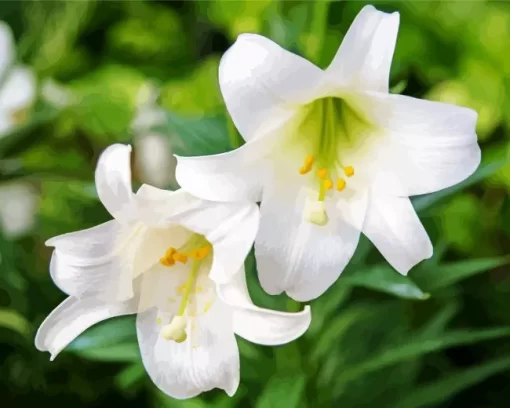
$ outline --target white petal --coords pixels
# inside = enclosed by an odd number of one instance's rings
[[[2,77],[7,70],[9,66],[13,63],[14,58],[15,46],[13,37],[12,32],[9,26],[4,22],[0,22],[0,77]]]
[[[131,172],[130,161],[131,145],[114,144],[105,149],[99,158],[95,174],[96,188],[100,199],[105,207],[113,217],[122,222],[129,222],[133,220],[135,216],[135,208],[133,200],[133,195],[131,183]]]
[[[330,221],[322,227],[304,220],[303,213],[306,191],[280,186],[265,193],[261,206],[261,220],[259,232],[256,238],[255,249],[259,279],[263,288],[270,294],[278,294],[284,291],[295,300],[306,301],[316,298],[326,291],[337,279],[351,258],[357,246],[366,207],[366,199],[364,195],[355,195],[349,199],[338,203],[340,210],[336,208],[333,202],[327,202],[327,213]]]
[[[272,147],[272,134],[268,137],[264,136],[248,142],[239,148],[230,152],[215,155],[195,157],[183,157],[177,156],[176,179],[178,183],[183,189],[200,198],[215,201],[240,201],[245,200],[260,201],[263,183],[267,175],[265,161]]]
[[[55,237],[47,241],[46,245],[55,247],[50,266],[50,273],[56,285],[66,294],[77,297],[92,296],[99,298],[105,301],[121,301],[127,299],[133,295],[132,281],[134,276],[133,268],[134,264],[133,259],[143,236],[132,233],[132,229],[125,226],[114,220],[86,230],[66,234]]]
[[[136,311],[136,302],[132,301],[123,303],[111,304],[106,304],[95,299],[91,298],[77,299],[70,296],[56,308],[44,321],[39,328],[35,338],[35,346],[41,351],[50,351],[52,361],[61,350],[65,348],[68,344],[87,329],[97,323],[112,317],[135,313]]]
[[[209,311],[201,320],[196,322],[196,327],[194,331],[189,325],[187,329],[188,339],[182,343],[166,340],[160,335],[161,325],[157,324],[158,311],[155,309],[139,314],[137,318],[137,330],[142,359],[145,367],[150,377],[157,387],[171,397],[179,399],[193,398],[203,392],[216,388],[223,389],[231,396],[236,392],[239,382],[239,354],[235,338],[231,328],[231,317],[221,302],[215,302]]]
[[[404,197],[375,196],[370,198],[364,225],[363,232],[372,242],[391,265],[401,274],[406,275],[410,269],[422,260],[430,258],[433,252],[432,244],[409,199]]]
[[[379,169],[376,188],[382,189],[386,193],[408,196],[429,193],[449,187],[462,181],[471,175],[480,163],[481,151],[478,145],[475,130],[478,113],[470,109],[442,103],[427,101],[400,95],[385,95],[373,93],[358,96],[353,100],[365,113],[371,122],[385,133],[380,139],[383,145],[374,159],[374,163]],[[389,179],[396,179],[396,182],[388,182]]]
[[[153,226],[165,227],[171,224],[178,224],[196,233],[202,234],[213,246],[214,255],[210,275],[212,279],[219,283],[225,282],[240,269],[254,241],[259,222],[259,212],[257,204],[248,202],[220,203],[201,200],[181,190],[174,192],[167,191],[144,185],[137,193],[139,216],[146,223]]]
[[[296,313],[287,313],[265,309],[255,306],[250,299],[247,288],[245,278],[244,267],[229,284],[221,285],[217,285],[218,296],[228,305],[233,308],[233,329],[236,334],[256,344],[269,345],[278,345],[287,343],[296,339],[302,335],[309,327],[311,320],[310,306],[305,306],[303,311]]]
[[[378,11],[372,5],[364,7],[357,16],[346,34],[336,55],[326,72],[333,77],[335,82],[345,87],[384,92],[388,92],[391,63],[396,43],[399,24],[399,12],[390,14]]]
[[[245,140],[249,140],[260,134],[265,134],[268,127],[274,126],[274,121],[283,120],[294,112],[296,108],[313,100],[320,94],[324,78],[323,71],[306,60],[285,50],[272,41],[262,36],[254,34],[242,34],[222,58],[219,69],[219,78],[221,91],[229,112],[236,126]]]
[[[27,68],[21,67],[15,67],[9,74],[0,90],[0,110],[14,111],[26,108],[31,105],[35,98],[36,84],[35,76],[32,71]]]

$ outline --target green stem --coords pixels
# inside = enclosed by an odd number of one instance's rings
[[[187,282],[186,283],[185,290],[181,302],[177,315],[179,316],[183,316],[186,309],[187,304],[190,292],[196,278],[197,272],[202,261],[196,258],[193,262],[192,268]]]
[[[308,42],[307,51],[308,60],[309,59],[317,64],[321,61],[324,40],[327,30],[329,4],[330,0],[316,0],[314,3],[311,26],[311,41]]]

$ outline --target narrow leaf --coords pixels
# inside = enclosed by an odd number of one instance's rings
[[[429,291],[437,290],[453,284],[472,276],[495,268],[510,263],[510,256],[504,256],[502,257],[497,257],[474,259],[436,266],[429,268],[425,266],[412,274],[413,278],[421,287],[425,288]]]
[[[347,284],[363,287],[387,293],[401,298],[423,300],[429,298],[429,294],[423,292],[409,277],[405,277],[401,275],[388,266],[378,265],[373,267],[358,271],[348,276],[342,276],[340,281]]]
[[[267,384],[256,404],[256,408],[279,408],[283,406],[287,408],[296,408],[300,406],[301,402],[301,398],[304,392],[305,387],[306,377],[303,373],[298,372],[296,373],[282,374],[280,373],[272,377]]]
[[[483,341],[505,337],[510,337],[510,328],[493,328],[495,329],[473,330],[465,330],[453,331],[427,339],[420,338],[412,339],[405,343],[392,347],[365,361],[360,363],[349,369],[345,370],[339,379],[340,383],[354,380],[367,374],[410,359],[419,357],[425,354],[458,346],[472,344]]]
[[[502,371],[510,371],[510,356],[498,358],[486,363],[452,373],[445,376],[436,381],[431,382],[414,390],[397,404],[396,408],[416,408],[438,404],[444,404],[446,400],[453,397],[460,392]]]

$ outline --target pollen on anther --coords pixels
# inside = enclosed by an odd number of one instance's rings
[[[340,178],[337,179],[336,189],[339,191],[343,191],[345,189],[346,185],[346,181],[344,179]]]
[[[163,265],[169,267],[174,265],[175,263],[175,261],[171,258],[169,258],[165,256],[165,257],[160,258],[159,262]]]
[[[333,183],[331,179],[328,179],[324,181],[324,188],[327,190],[329,190],[333,188]]]
[[[328,175],[328,173],[327,169],[323,168],[319,168],[321,169],[318,169],[317,174],[319,178],[325,180]]]
[[[188,258],[185,254],[179,253],[176,252],[173,256],[172,259],[176,262],[186,263],[188,259]]]
[[[354,167],[352,166],[345,166],[344,169],[344,171],[347,177],[352,177],[354,174]]]

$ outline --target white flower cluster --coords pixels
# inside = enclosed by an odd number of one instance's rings
[[[309,305],[297,313],[284,313],[259,308],[252,303],[246,287],[244,261],[254,244],[259,279],[266,292],[272,295],[284,292],[297,301],[307,302],[321,295],[335,282],[351,258],[363,232],[396,270],[405,275],[413,266],[432,255],[432,244],[408,197],[433,192],[453,185],[469,177],[479,165],[481,154],[475,131],[477,113],[469,109],[389,93],[389,74],[399,26],[399,13],[387,14],[367,5],[356,17],[331,64],[324,70],[285,50],[264,36],[243,33],[222,58],[219,75],[220,87],[230,115],[246,143],[232,152],[203,157],[177,157],[176,179],[182,189],[172,192],[144,185],[134,194],[131,185],[130,146],[116,144],[105,150],[99,160],[95,176],[99,198],[114,219],[94,228],[52,238],[46,243],[54,248],[50,269],[55,284],[69,296],[42,324],[36,338],[37,349],[49,351],[53,358],[85,329],[100,321],[119,315],[137,314],[137,333],[143,362],[154,384],[174,398],[189,398],[216,387],[234,395],[239,383],[239,356],[235,334],[257,344],[276,345],[295,340],[307,330],[311,320]]]

